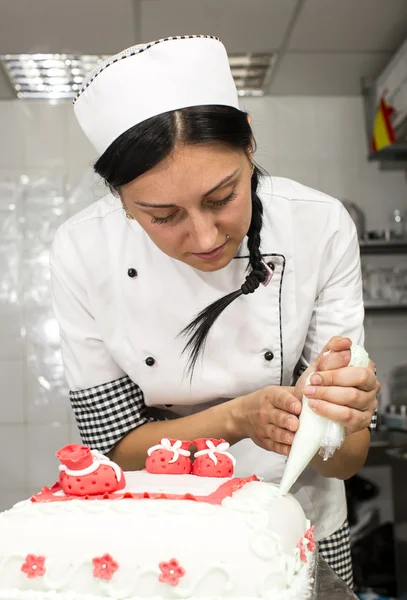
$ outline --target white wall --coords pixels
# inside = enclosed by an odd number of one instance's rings
[[[94,180],[90,167],[95,154],[75,123],[71,104],[56,105],[12,101],[0,103],[0,454],[0,510],[54,482],[57,477],[57,462],[53,454],[63,444],[79,439],[69,406],[58,346],[58,338],[50,303],[47,255],[50,242],[57,226],[72,214],[103,193],[103,187]],[[355,98],[318,98],[244,99],[244,105],[253,116],[258,146],[257,161],[272,174],[290,177],[339,197],[357,202],[366,213],[368,229],[386,227],[391,209],[403,207],[407,211],[407,188],[404,173],[382,173],[376,164],[367,164],[361,100]],[[383,378],[392,365],[407,361],[407,317],[389,314],[366,317],[367,344]]]

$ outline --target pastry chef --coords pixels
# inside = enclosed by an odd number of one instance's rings
[[[93,169],[106,182],[108,194],[69,220],[58,230],[52,247],[51,264],[54,309],[60,327],[62,354],[73,407],[83,442],[108,454],[126,470],[143,468],[147,449],[165,437],[193,440],[202,437],[225,438],[232,446],[239,476],[255,474],[278,484],[298,423],[305,378],[310,370],[317,371],[306,391],[315,412],[345,425],[348,434],[342,448],[326,463],[316,456],[292,490],[315,526],[321,554],[349,584],[352,578],[344,485],[343,480],[357,472],[366,459],[378,388],[373,365],[366,369],[347,367],[351,342],[363,345],[363,302],[358,240],[354,224],[339,201],[291,180],[269,177],[254,161],[255,144],[248,114],[241,110],[224,46],[216,37],[199,35],[175,37],[128,49],[102,63],[85,81],[74,102],[75,117],[99,154]]]

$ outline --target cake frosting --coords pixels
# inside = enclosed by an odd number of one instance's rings
[[[313,530],[300,505],[291,494],[283,496],[277,486],[260,481],[255,475],[245,479],[233,477],[233,465],[224,440],[194,440],[199,462],[195,469],[188,449],[193,443],[166,439],[152,448],[147,459],[148,470],[125,472],[97,451],[78,445],[66,446],[57,453],[61,461],[59,481],[50,488],[45,487],[31,498],[0,514],[0,598],[4,600],[18,599],[47,600],[99,600],[107,598],[118,600],[171,599],[245,599],[294,600],[310,598],[314,549]]]

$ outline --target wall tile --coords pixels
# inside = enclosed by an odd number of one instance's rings
[[[75,443],[82,444],[81,436],[80,435],[79,431],[75,422],[72,422],[70,426],[70,442],[68,443]]]
[[[66,164],[67,115],[70,103],[62,103],[54,104],[44,101],[45,102],[25,103],[24,138],[25,160],[25,166],[30,168],[37,167],[47,168],[64,167]]]
[[[25,387],[25,362],[22,360],[0,360],[0,386],[2,397],[0,415],[0,423],[21,423],[24,421]]]
[[[27,370],[26,412],[26,418],[28,423],[42,423],[51,421],[58,421],[62,423],[68,423],[70,420],[70,414],[71,410],[68,397],[68,392],[67,388],[56,384],[50,377],[48,378],[41,373],[40,366],[34,373],[33,370]],[[60,369],[62,373],[62,367]]]
[[[1,489],[22,489],[26,487],[27,481],[27,466],[26,462],[27,454],[27,450],[30,446],[27,442],[25,425],[21,424],[0,424],[0,454],[1,458],[0,465],[0,480],[2,483]]]
[[[52,485],[58,478],[58,467],[59,463],[55,455],[59,448],[69,443],[69,425],[58,422],[50,422],[48,423],[36,424],[30,423],[27,427],[27,443],[29,450],[27,465],[27,478],[26,485],[30,488],[40,488],[45,485]]]
[[[72,105],[70,105],[67,114],[67,122],[66,143],[65,152],[66,164],[72,166],[86,168],[90,168],[97,157],[97,152],[85,135],[77,122]]]
[[[355,201],[357,182],[357,176],[356,169],[350,165],[339,161],[336,163],[332,162],[328,163],[325,162],[321,163],[320,174],[320,190],[342,201],[345,200]]]
[[[7,510],[11,508],[18,502],[25,500],[29,497],[28,491],[24,488],[20,489],[0,489],[0,512]]]
[[[51,307],[44,307],[30,308],[25,311],[26,327],[26,417],[29,422],[59,421],[68,422],[70,409],[68,398],[68,390],[63,367],[59,342],[59,329]]]
[[[321,175],[319,167],[317,163],[309,160],[304,160],[290,161],[286,159],[282,159],[278,161],[278,176],[289,178],[308,186],[316,189],[320,189],[320,177]]]
[[[72,167],[67,174],[66,181],[65,195],[66,199],[66,206],[68,217],[71,217],[97,200],[108,194],[109,191],[101,178],[90,170],[83,167]]]
[[[0,360],[9,360],[23,359],[25,355],[25,346],[23,320],[23,315],[21,306],[17,304],[9,305],[0,304]]]
[[[275,111],[274,126],[272,133],[267,140],[271,147],[273,156],[284,159],[291,160],[299,160],[303,159],[312,160],[317,160],[321,153],[316,132],[317,123],[316,118],[316,114],[313,102],[309,99],[305,98],[292,98],[288,99],[275,99],[273,106],[273,110]]]
[[[21,169],[25,163],[25,153],[26,131],[25,126],[26,114],[26,106],[21,102],[17,100],[12,100],[8,101],[2,101],[0,105],[0,169]]]

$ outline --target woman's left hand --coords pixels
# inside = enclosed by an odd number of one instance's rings
[[[309,405],[315,413],[343,425],[348,433],[353,433],[365,429],[370,425],[373,414],[377,407],[377,395],[381,387],[376,377],[374,364],[371,360],[368,368],[349,366],[338,367],[334,349],[330,354],[323,357],[319,360],[318,369],[312,376],[309,385],[304,387],[303,392],[309,399]],[[347,338],[333,338],[333,346],[337,345],[339,353],[346,351],[347,341],[351,346],[351,341]]]

